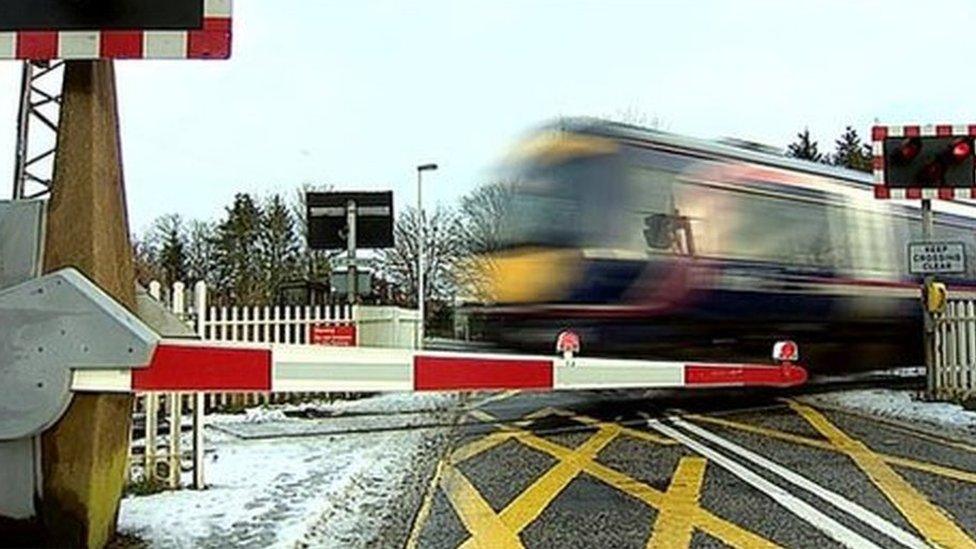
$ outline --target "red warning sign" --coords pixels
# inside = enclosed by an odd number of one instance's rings
[[[353,324],[320,324],[311,326],[309,340],[311,344],[330,346],[349,347],[357,346],[357,327]]]

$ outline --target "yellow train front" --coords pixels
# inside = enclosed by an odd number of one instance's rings
[[[706,360],[765,359],[774,340],[789,338],[798,342],[812,371],[841,371],[921,364],[920,280],[906,274],[906,243],[920,239],[921,228],[918,208],[873,200],[869,175],[793,159],[752,144],[704,141],[605,121],[585,119],[564,121],[540,128],[518,145],[499,176],[507,187],[499,245],[478,259],[480,304],[467,311],[475,334],[508,348],[549,353],[557,332],[570,327],[581,335],[584,352],[595,355]],[[965,204],[940,204],[935,236],[964,242],[971,255],[976,247],[976,210]],[[976,272],[947,280],[954,296],[973,293]]]

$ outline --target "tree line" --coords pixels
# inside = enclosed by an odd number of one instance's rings
[[[314,190],[330,190],[328,186],[304,185],[288,197],[276,192],[260,198],[248,193],[238,193],[217,220],[189,220],[176,213],[162,216],[153,221],[147,231],[132,240],[137,279],[144,285],[155,279],[167,288],[177,281],[192,283],[199,280],[206,282],[213,302],[219,305],[266,305],[278,302],[283,285],[300,281],[328,284],[337,258],[345,252],[312,250],[308,247],[305,193]],[[420,242],[421,226],[425,227],[425,294],[436,312],[439,304],[449,304],[478,280],[474,270],[477,252],[489,252],[498,248],[502,210],[512,187],[502,184],[489,184],[477,188],[462,198],[456,207],[440,206],[426,210],[422,217],[414,207],[405,207],[396,214],[394,226],[395,247],[366,254],[365,267],[373,272],[375,301],[409,307],[416,307],[418,275],[416,267]]]
[[[787,156],[808,160],[864,172],[872,172],[872,156],[871,143],[863,141],[855,129],[851,126],[847,126],[843,134],[834,141],[834,152],[821,152],[817,141],[811,137],[808,127],[797,134],[796,141],[788,145],[786,152]]]

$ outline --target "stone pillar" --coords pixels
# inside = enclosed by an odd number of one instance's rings
[[[69,61],[65,69],[53,190],[48,207],[44,263],[45,272],[69,266],[77,268],[130,310],[135,310],[134,276],[122,170],[114,69],[111,61]],[[114,537],[128,456],[128,431],[131,421],[132,395],[104,394],[80,394],[75,396],[68,410],[57,424],[42,435],[41,452],[43,482],[39,510],[40,521],[49,544],[60,546],[102,547]]]

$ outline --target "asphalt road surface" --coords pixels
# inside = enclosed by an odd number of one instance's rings
[[[440,461],[415,520],[407,547],[441,548],[570,547],[976,547],[976,446],[943,438],[936,433],[890,425],[861,416],[817,408],[803,402],[728,393],[677,398],[634,398],[632,393],[509,393],[476,399],[466,412],[451,446]]]

